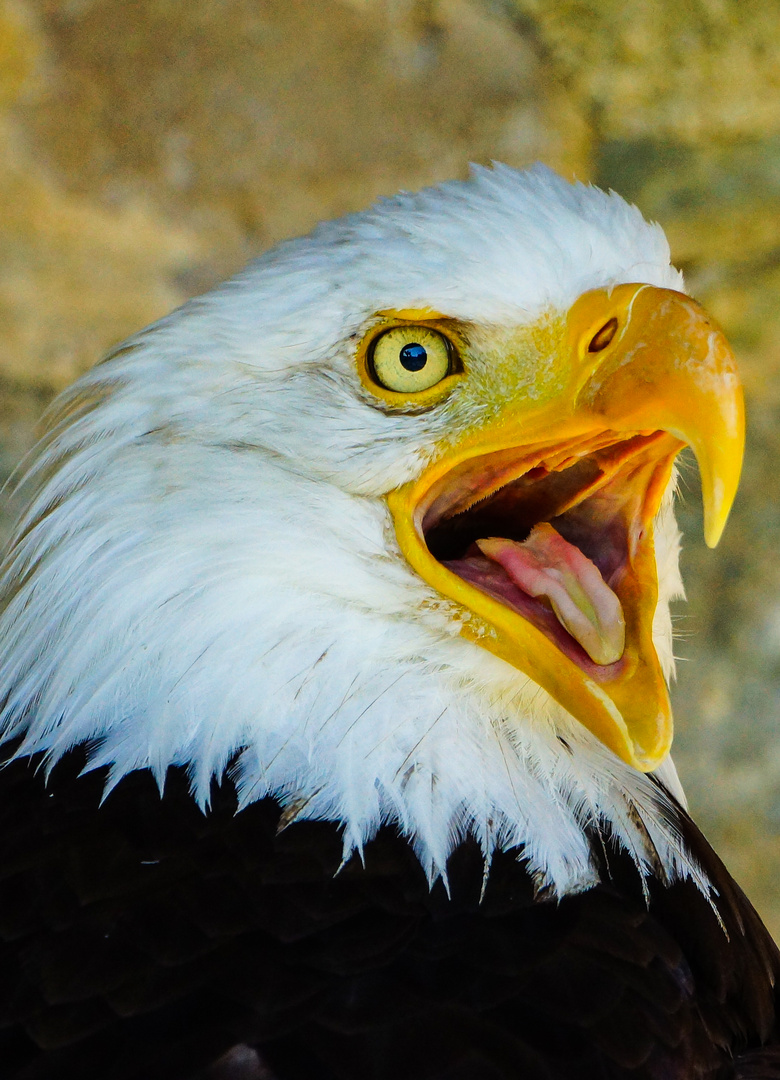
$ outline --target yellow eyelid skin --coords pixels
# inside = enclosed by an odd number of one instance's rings
[[[452,319],[428,309],[403,309],[378,312],[379,320],[364,337],[358,348],[356,356],[359,376],[364,387],[372,396],[390,408],[398,411],[421,410],[426,409],[445,399],[459,380],[463,377],[462,359],[463,345]],[[381,371],[376,370],[376,351],[381,340],[391,335],[402,348],[406,334],[395,335],[395,331],[406,331],[408,344],[414,342],[417,336],[424,337],[423,346],[439,341],[447,351],[446,368],[438,353],[441,363],[442,377],[430,385],[418,390],[413,390],[408,387],[396,390],[380,383]],[[393,370],[385,366],[385,374]]]

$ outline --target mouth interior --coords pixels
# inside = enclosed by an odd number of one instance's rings
[[[624,633],[623,612],[627,574],[659,504],[664,488],[653,482],[669,459],[668,434],[657,432],[648,435],[612,436],[612,441],[588,452],[558,451],[507,480],[490,456],[465,463],[444,479],[422,519],[422,533],[430,554],[452,572],[531,622],[551,639],[560,650],[590,675],[617,674],[622,660]]]

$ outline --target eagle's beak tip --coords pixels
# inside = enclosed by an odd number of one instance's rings
[[[704,536],[707,546],[712,549],[718,545],[729,517],[737,492],[741,475],[744,452],[745,433],[743,400],[740,387],[735,396],[738,416],[727,417],[726,400],[723,401],[723,415],[715,421],[702,425],[697,433],[699,438],[690,440],[696,456],[701,478],[704,519]]]

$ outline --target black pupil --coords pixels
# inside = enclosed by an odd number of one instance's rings
[[[424,347],[417,343],[409,343],[400,350],[399,358],[402,365],[405,369],[411,372],[416,372],[422,370],[427,362],[427,353]]]

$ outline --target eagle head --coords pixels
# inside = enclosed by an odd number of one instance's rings
[[[212,783],[229,775],[243,804],[271,795],[286,808],[284,819],[321,818],[342,823],[346,855],[361,848],[386,821],[408,836],[431,879],[444,874],[451,848],[469,833],[484,849],[519,848],[541,883],[560,895],[592,882],[591,836],[602,828],[620,840],[644,874],[658,858],[669,874],[696,874],[669,821],[669,793],[682,797],[669,756],[672,722],[666,684],[673,668],[669,600],[681,594],[673,498],[675,455],[689,443],[702,471],[707,541],[717,543],[736,490],[742,454],[743,412],[733,357],[721,333],[684,291],[662,232],[616,195],[565,181],[542,167],[526,171],[473,168],[471,179],[389,199],[274,248],[230,281],[134,336],[59,398],[19,488],[25,503],[3,569],[2,731],[17,756],[41,752],[50,766],[76,744],[87,744],[90,768],[107,767],[107,791],[133,769],[150,768],[161,786],[171,764],[188,768],[194,797],[206,808]]]

